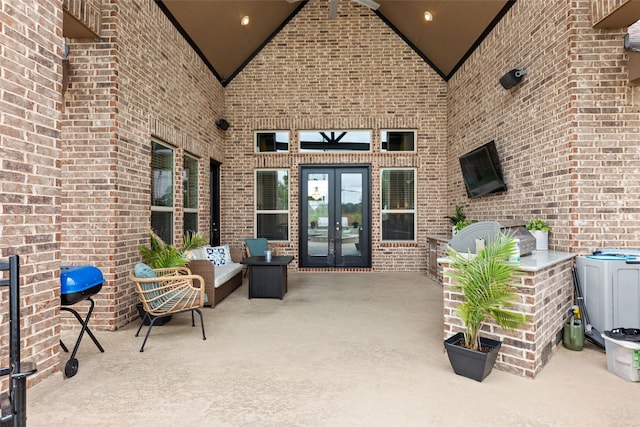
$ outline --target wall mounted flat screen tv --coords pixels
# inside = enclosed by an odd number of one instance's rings
[[[459,157],[460,163],[468,197],[473,198],[480,197],[491,194],[506,192],[507,188],[503,178],[501,166],[494,140],[474,150]]]

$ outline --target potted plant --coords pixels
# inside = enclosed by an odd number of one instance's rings
[[[139,250],[144,262],[154,269],[159,268],[181,267],[187,264],[189,260],[185,257],[185,253],[190,250],[196,249],[209,243],[204,237],[196,233],[189,232],[184,236],[182,246],[178,247],[165,243],[162,239],[151,230],[149,230],[150,243],[150,247],[140,245]]]
[[[466,217],[462,210],[462,206],[458,205],[455,205],[455,211],[454,215],[442,217],[450,220],[452,227],[452,234],[454,234],[465,226],[470,224],[468,222],[465,224]],[[459,228],[457,227],[459,223],[463,223]]]
[[[544,221],[540,219],[536,218],[531,220],[527,223],[526,228],[533,234],[536,239],[536,250],[548,250],[548,234],[551,230],[550,226]]]
[[[179,248],[175,246],[165,243],[161,238],[150,229],[149,231],[150,243],[150,247],[139,245],[139,252],[144,262],[154,269],[162,268],[179,267],[186,265],[189,261],[184,254],[190,250],[196,249],[209,243],[204,237],[196,233],[190,232],[184,235],[182,244]],[[145,311],[140,302],[136,306],[141,319],[145,319]],[[158,320],[155,325],[161,325],[168,322],[171,318],[170,315]],[[148,324],[151,320],[146,320],[144,324]]]
[[[512,330],[527,321],[525,315],[505,309],[515,300],[515,288],[512,281],[519,276],[518,264],[507,260],[516,248],[516,243],[512,236],[499,234],[474,256],[470,254],[462,254],[449,247],[450,270],[446,274],[454,280],[454,289],[462,291],[461,302],[457,311],[465,327],[465,332],[461,332],[445,340],[445,346],[450,362],[455,373],[481,382],[491,372],[502,342],[478,336],[482,328],[489,319],[493,319],[503,330]]]
[[[453,228],[453,234],[457,234],[456,233],[472,223],[471,221],[464,220],[457,222],[457,223]]]

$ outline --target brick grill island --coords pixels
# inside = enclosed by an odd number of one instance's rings
[[[556,251],[535,251],[531,256],[522,257],[521,268],[523,274],[517,287],[518,300],[513,309],[526,315],[530,322],[511,332],[506,332],[491,321],[483,328],[482,335],[503,342],[495,368],[521,376],[535,378],[550,358],[553,352],[562,338],[562,330],[574,300],[574,294],[572,270],[574,254]],[[444,339],[464,330],[463,324],[457,314],[457,308],[461,299],[461,294],[453,289],[452,280],[445,273],[451,270],[447,257],[437,260],[443,265]]]

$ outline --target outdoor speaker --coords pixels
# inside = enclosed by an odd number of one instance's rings
[[[523,76],[528,72],[525,70],[521,70],[513,69],[500,78],[499,82],[504,89],[509,89],[513,87],[518,84],[522,80],[522,76]]]
[[[215,121],[215,123],[217,127],[224,131],[226,131],[229,127],[229,123],[224,119],[220,119]]]

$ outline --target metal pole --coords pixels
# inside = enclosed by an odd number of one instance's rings
[[[14,375],[21,373],[20,358],[20,318],[19,265],[19,259],[18,255],[9,256],[10,270],[10,354],[12,368],[12,375],[10,381],[10,392],[12,397],[12,401],[14,416],[14,426],[19,427],[26,426],[26,376],[22,375],[14,377]]]

